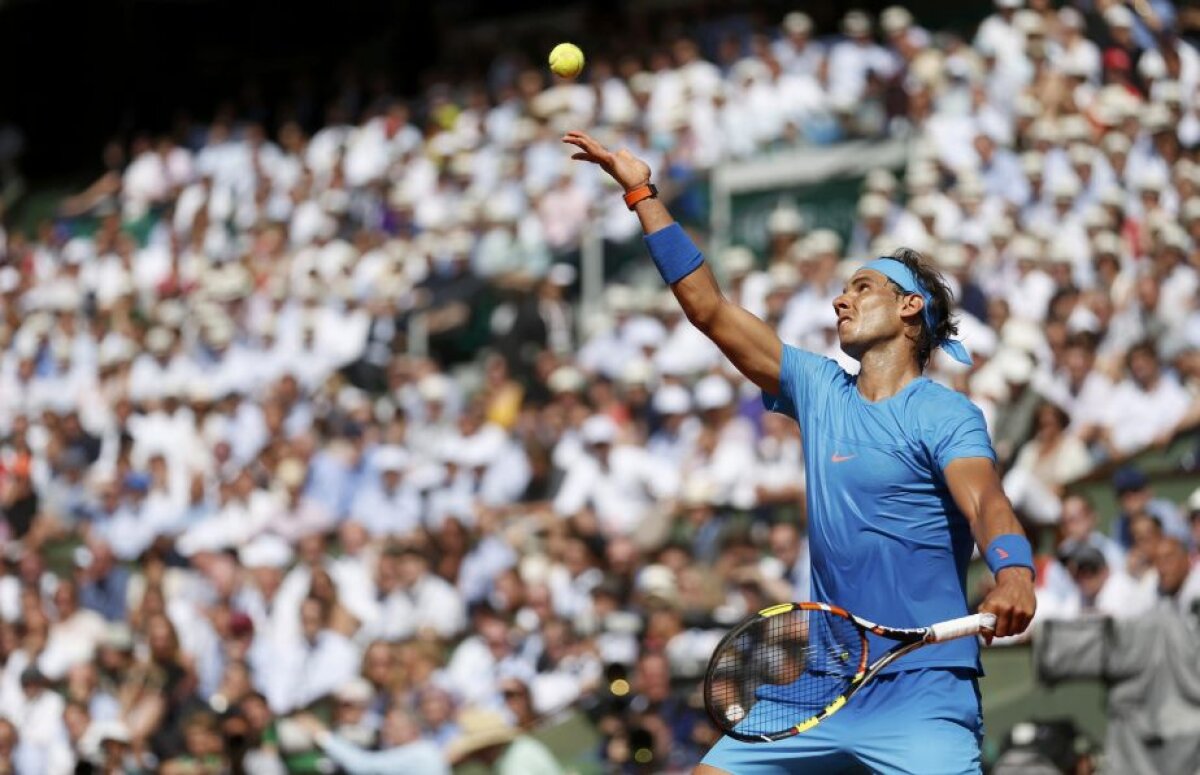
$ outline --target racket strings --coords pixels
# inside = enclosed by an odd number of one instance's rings
[[[859,669],[863,655],[863,639],[857,627],[849,619],[827,612],[799,609],[759,619],[728,641],[716,662],[709,690],[710,706],[726,731],[734,730],[743,735],[769,735],[786,730],[818,714],[848,689]]]

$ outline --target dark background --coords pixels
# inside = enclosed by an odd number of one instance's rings
[[[189,123],[209,121],[220,107],[240,118],[259,117],[270,130],[285,113],[299,118],[310,130],[320,126],[329,98],[351,82],[375,94],[416,95],[436,77],[483,77],[498,51],[517,52],[537,64],[555,42],[572,39],[594,55],[612,47],[614,37],[626,49],[648,54],[652,45],[677,30],[692,29],[708,15],[742,13],[749,25],[775,25],[786,11],[802,7],[813,15],[820,32],[831,32],[849,4],[736,0],[697,2],[689,0],[339,0],[335,2],[290,2],[263,0],[0,0],[0,123],[14,123],[24,131],[26,143],[20,169],[32,183],[80,178],[100,169],[100,149],[109,138],[130,139],[134,132],[179,131]],[[934,28],[955,25],[966,31],[989,10],[988,0],[951,4],[929,0],[905,2],[919,20]],[[889,2],[873,0],[853,4],[877,12]]]

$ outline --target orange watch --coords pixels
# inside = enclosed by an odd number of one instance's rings
[[[632,211],[637,203],[649,198],[657,197],[658,193],[656,186],[652,183],[647,183],[631,190],[624,194],[624,200],[628,208]]]

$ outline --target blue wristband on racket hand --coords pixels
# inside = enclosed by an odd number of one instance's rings
[[[703,256],[698,248],[678,223],[674,223],[669,226],[644,237],[645,243],[660,274],[668,285],[672,285],[690,274],[700,267],[703,262]]]
[[[985,552],[985,560],[992,573],[996,574],[1003,568],[1014,566],[1025,567],[1034,572],[1032,548],[1028,540],[1023,536],[1015,534],[1006,534],[997,537],[990,543]]]

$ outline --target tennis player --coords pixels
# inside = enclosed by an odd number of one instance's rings
[[[725,298],[700,252],[658,199],[648,165],[624,150],[614,154],[584,132],[569,132],[562,140],[578,149],[572,158],[597,164],[624,188],[626,204],[639,216],[650,255],[687,315],[762,392],[766,408],[794,417],[803,430],[813,597],[890,626],[915,627],[967,615],[965,577],[975,542],[997,579],[979,610],[997,615],[996,636],[1019,634],[1028,626],[1035,609],[1032,553],[999,482],[994,454],[981,412],[964,396],[921,376],[935,347],[963,363],[971,363],[950,316],[950,294],[940,275],[910,249],[868,262],[853,275],[833,304],[841,348],[862,365],[854,377],[830,359],[783,344],[769,325]],[[888,667],[843,709],[807,732],[775,743],[743,743],[724,736],[695,771],[699,774],[820,773],[867,770],[888,773],[979,773],[982,713],[977,681],[982,669],[976,640],[962,639],[924,648]],[[891,644],[872,640],[869,651],[883,654]]]

